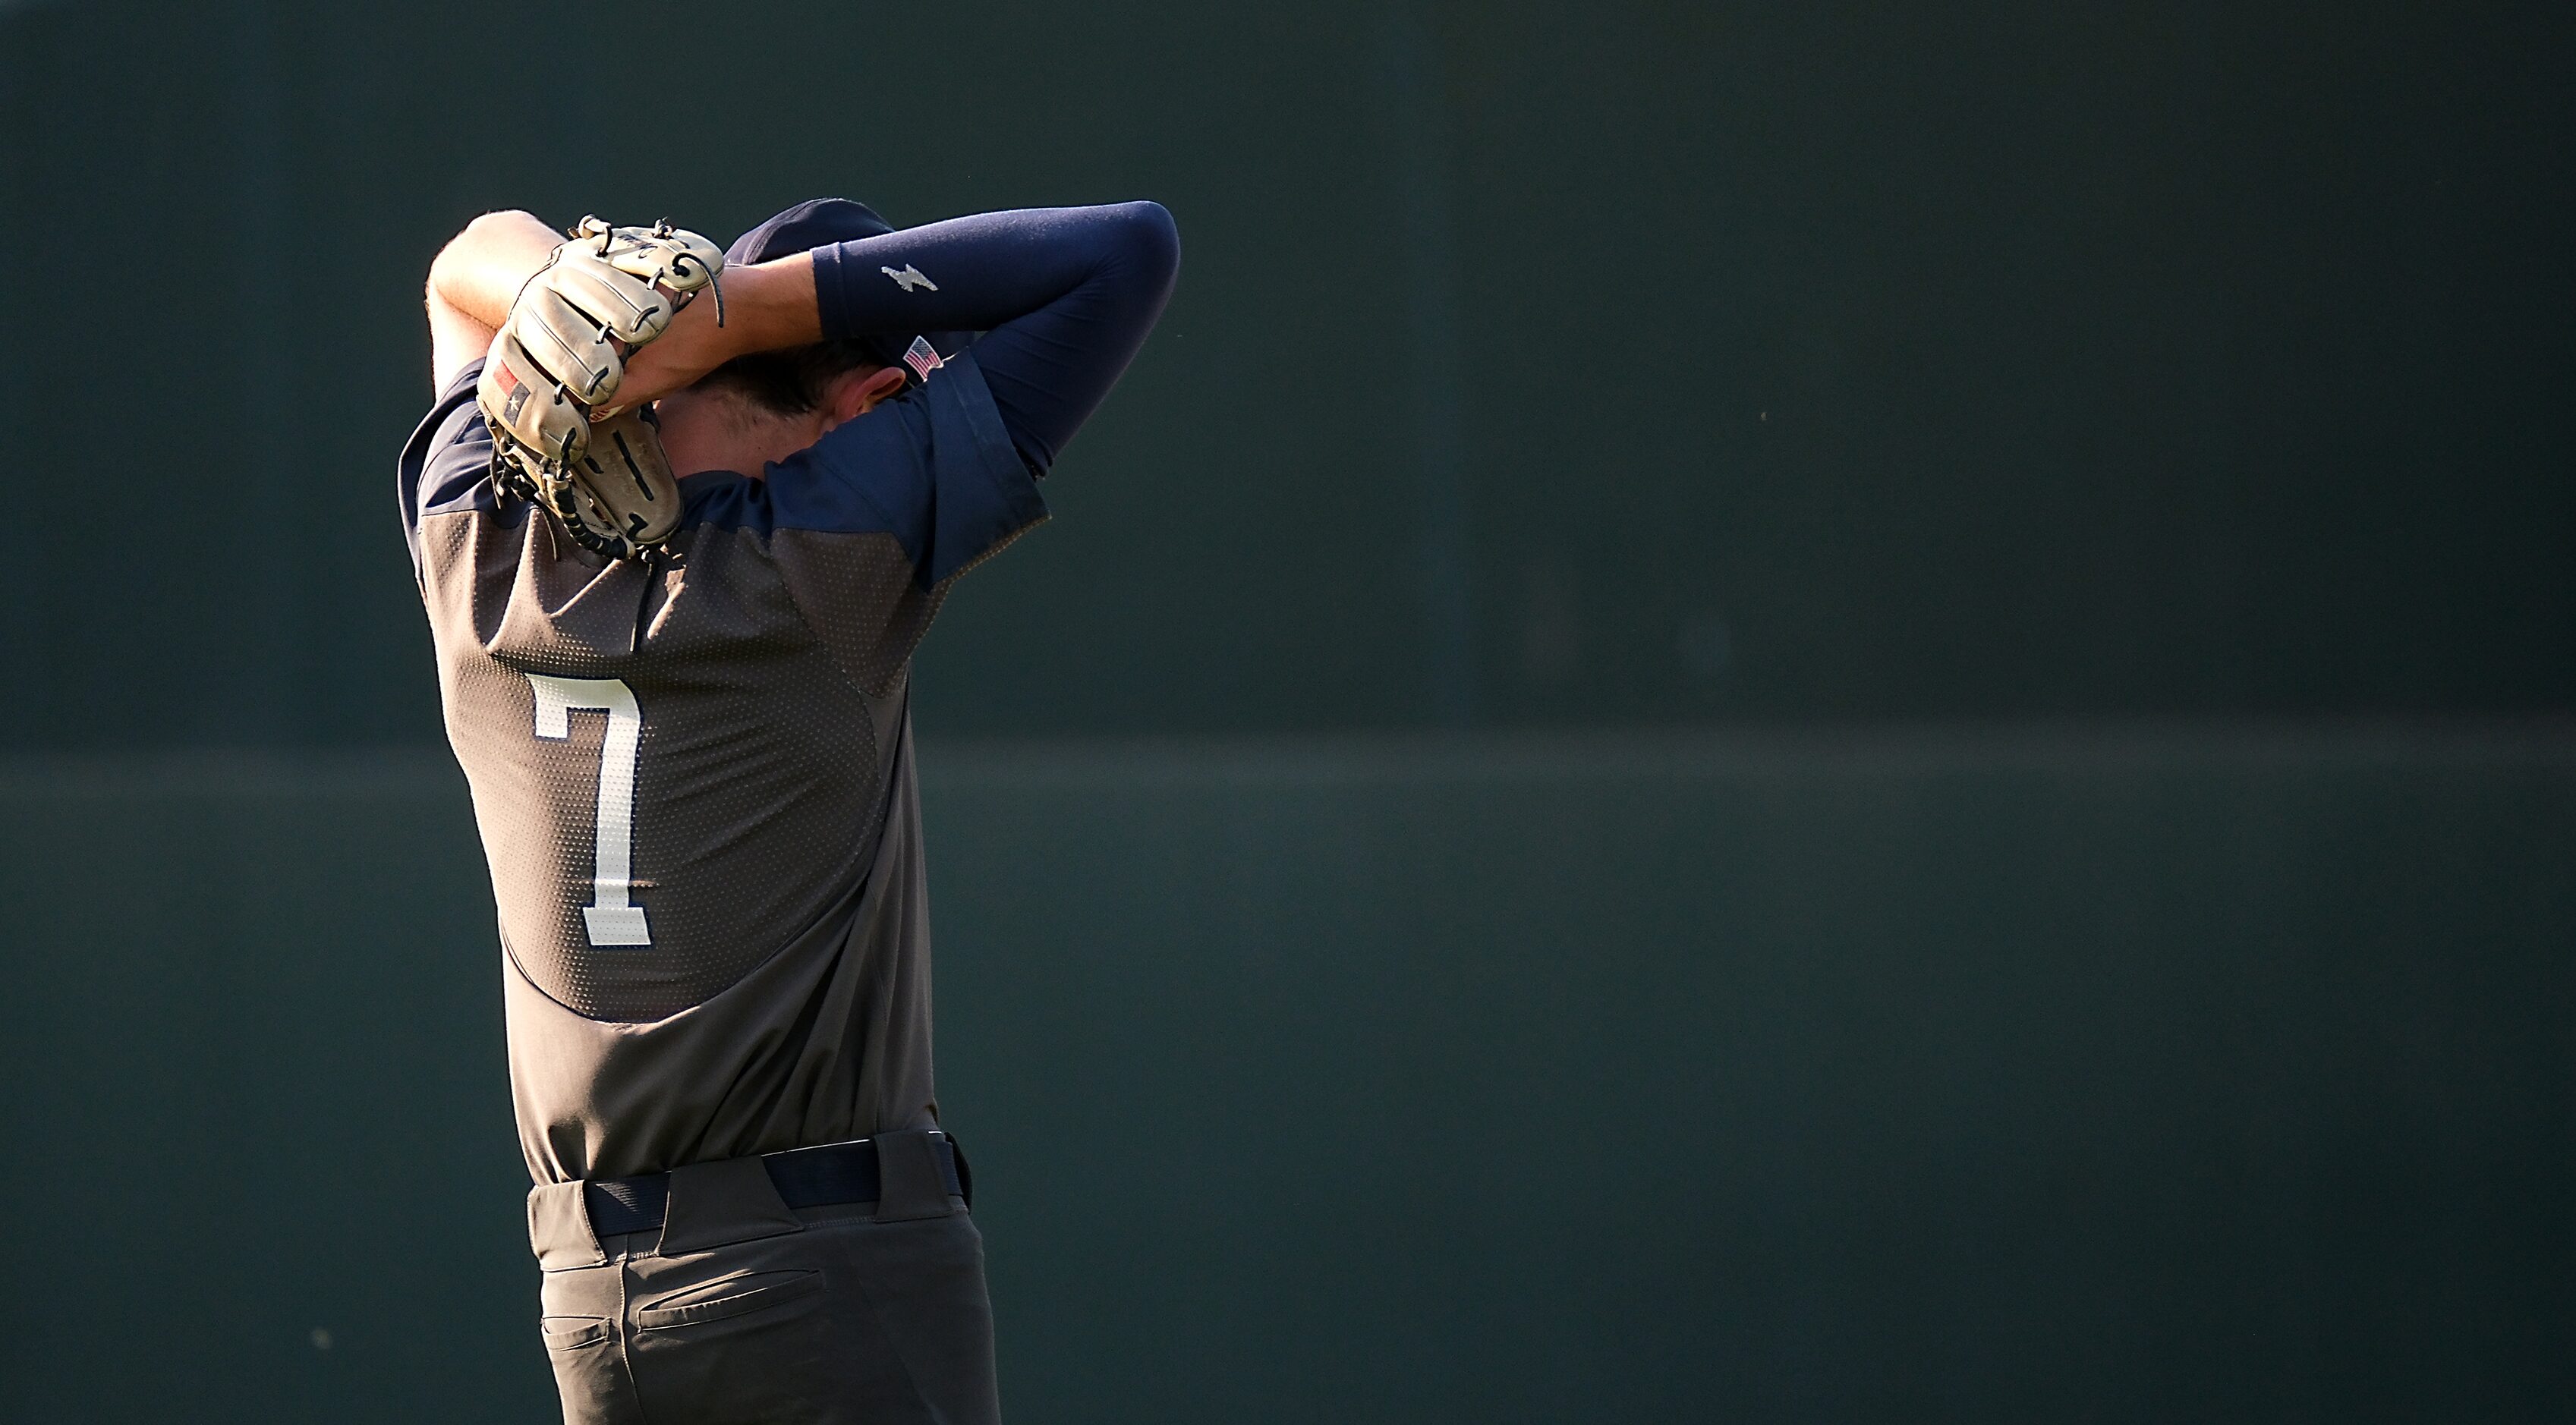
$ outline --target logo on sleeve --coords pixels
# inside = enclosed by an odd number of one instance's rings
[[[917,381],[926,381],[932,371],[944,365],[944,361],[933,346],[923,337],[915,336],[903,357],[905,364],[912,370]]]
[[[880,271],[896,282],[907,294],[920,290],[936,291],[941,290],[913,265],[908,263],[905,267],[899,270],[890,266],[881,267]]]

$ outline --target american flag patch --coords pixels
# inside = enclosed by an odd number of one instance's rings
[[[904,362],[912,371],[916,380],[926,382],[930,372],[944,365],[944,360],[924,337],[916,336],[903,356]]]

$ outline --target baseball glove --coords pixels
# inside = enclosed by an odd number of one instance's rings
[[[495,472],[505,485],[551,509],[577,543],[613,557],[632,557],[670,537],[681,513],[677,486],[649,419],[632,410],[604,420],[596,414],[617,393],[628,354],[664,333],[675,315],[699,290],[716,287],[724,257],[706,238],[661,224],[653,228],[615,227],[588,216],[520,292],[488,352],[476,396],[493,435]]]

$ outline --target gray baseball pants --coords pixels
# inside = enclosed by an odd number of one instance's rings
[[[998,1400],[980,1234],[960,1198],[948,1193],[931,1163],[925,1134],[878,1136],[886,1167],[879,1202],[789,1209],[756,1159],[697,1165],[673,1172],[665,1221],[659,1230],[596,1235],[577,1183],[540,1186],[529,1197],[531,1241],[543,1271],[541,1326],[569,1425],[749,1425],[753,1422],[998,1425]]]

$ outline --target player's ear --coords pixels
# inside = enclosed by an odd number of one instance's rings
[[[826,392],[825,409],[828,428],[865,413],[875,405],[900,394],[907,379],[901,367],[878,367],[847,372],[835,378]]]
[[[878,368],[867,376],[863,384],[866,401],[863,410],[880,402],[893,399],[901,394],[906,384],[905,371],[900,367],[888,366]]]

